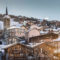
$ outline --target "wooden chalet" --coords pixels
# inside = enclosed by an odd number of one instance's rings
[[[58,38],[58,34],[50,33],[47,34],[38,36],[37,36],[29,38],[29,42],[32,42],[35,43],[33,42],[38,43],[42,41],[49,42],[50,42],[57,38]]]
[[[40,60],[41,53],[42,49],[40,48],[40,44],[42,43],[33,44],[32,46],[28,44],[15,43],[8,45],[4,47],[5,52],[4,59],[5,60],[37,60],[35,59]]]
[[[50,57],[51,60],[60,60],[60,41],[53,41],[55,42],[50,42],[41,44],[40,47],[41,49],[42,47],[42,54],[44,54],[46,56]]]
[[[41,60],[42,57],[42,60],[46,60],[50,59],[51,60],[50,57],[51,59],[51,55],[52,54],[53,55],[52,53],[53,52],[55,48],[53,45],[51,49],[50,50],[51,45],[48,44],[48,45],[44,42],[46,41],[37,42],[40,41],[40,37],[42,39],[43,38],[44,40],[46,36],[46,39],[48,35],[48,37],[53,39],[58,37],[58,35],[55,36],[55,34],[49,34],[47,35],[46,35],[39,37],[40,36],[31,38],[30,42],[27,44],[22,44],[19,42],[20,43],[16,42],[8,45],[7,44],[4,48],[5,51],[4,60]],[[49,51],[50,52],[51,52],[51,53],[50,55]],[[52,38],[52,36],[53,36],[53,37]],[[33,40],[33,41],[32,42],[32,40]],[[52,50],[52,52],[51,51]]]

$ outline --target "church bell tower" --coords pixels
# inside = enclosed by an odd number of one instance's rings
[[[6,14],[5,14],[3,19],[4,21],[4,30],[7,30],[10,26],[10,16],[8,14],[8,8],[6,6]]]

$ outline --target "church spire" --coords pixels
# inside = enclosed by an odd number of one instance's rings
[[[8,15],[8,9],[6,5],[6,15]]]

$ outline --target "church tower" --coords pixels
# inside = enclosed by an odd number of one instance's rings
[[[5,13],[3,20],[4,18],[4,30],[8,30],[6,29],[10,27],[10,16],[8,14],[8,10],[6,6],[6,15]]]
[[[6,6],[6,15],[8,15],[8,10]]]

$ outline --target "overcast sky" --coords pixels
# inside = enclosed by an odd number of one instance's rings
[[[57,20],[55,19],[60,20],[60,0],[7,0],[7,2],[9,14],[16,15],[21,15],[30,17],[41,18],[45,18],[53,19]],[[0,0],[0,13],[4,14],[5,12],[6,4],[6,0]]]

